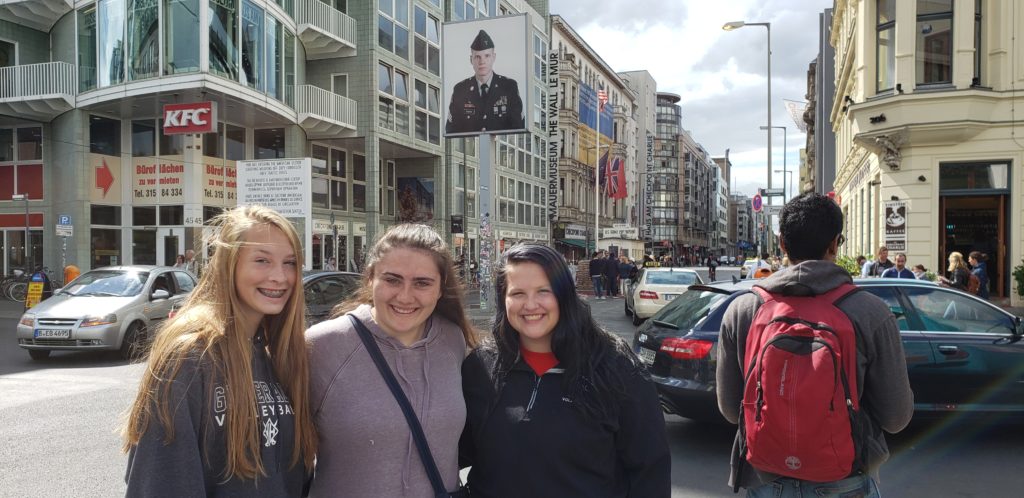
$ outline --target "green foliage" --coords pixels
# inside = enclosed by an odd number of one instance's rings
[[[836,264],[842,267],[847,270],[852,277],[859,277],[861,273],[861,269],[857,262],[855,258],[847,256],[841,256],[836,259]]]
[[[926,271],[925,274],[925,278],[926,280],[934,282],[936,280],[937,276],[935,272],[930,271]]]
[[[1024,260],[1022,260],[1022,263],[1013,268],[1012,275],[1015,281],[1017,294],[1024,297]]]

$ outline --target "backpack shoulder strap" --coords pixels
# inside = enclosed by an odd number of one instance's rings
[[[850,295],[860,290],[860,288],[851,283],[843,283],[835,288],[819,296],[836,306],[836,304]]]

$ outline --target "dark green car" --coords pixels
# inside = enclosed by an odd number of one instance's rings
[[[882,299],[896,316],[901,332],[915,404],[915,416],[940,415],[947,412],[987,413],[1024,415],[1024,326],[1021,319],[990,303],[970,294],[917,279],[854,279],[856,285]],[[715,391],[716,349],[722,317],[731,300],[751,287],[756,281],[745,280],[692,286],[637,329],[633,344],[634,350],[650,369],[666,411],[697,420],[725,421],[718,412]]]

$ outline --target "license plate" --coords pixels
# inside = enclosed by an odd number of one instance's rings
[[[34,333],[35,338],[51,338],[66,339],[70,338],[71,333],[71,329],[36,329]]]
[[[653,365],[656,355],[655,351],[648,349],[644,348],[640,348],[639,353],[639,357],[643,363],[649,365]]]
[[[662,297],[664,301],[671,301],[680,294],[662,294]]]

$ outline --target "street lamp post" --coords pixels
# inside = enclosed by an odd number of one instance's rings
[[[770,28],[771,24],[768,22],[751,23],[743,21],[735,21],[723,24],[722,29],[726,31],[732,31],[747,26],[762,26],[766,28],[767,34],[767,132],[767,164],[768,188],[772,189],[772,167],[771,163],[772,159],[772,150],[771,131],[772,125],[771,114],[771,55]]]
[[[784,160],[783,171],[786,171],[788,173],[787,161],[788,149],[788,140],[787,133],[788,131],[786,126],[774,126],[770,128],[783,129],[784,139]],[[783,196],[784,200],[784,204],[787,200],[787,196],[786,192],[789,184],[784,175],[784,194]],[[760,129],[764,130],[769,128],[765,126],[761,126]],[[774,170],[775,173],[781,172],[778,170]]]
[[[786,169],[781,170],[772,170],[776,173],[783,173],[784,175],[784,204],[789,201],[786,193],[786,189],[789,182],[788,177],[792,175],[792,173]]]
[[[29,195],[25,193],[23,194],[14,194],[12,197],[12,201],[24,201],[25,205],[25,230],[24,249],[25,263],[29,265],[28,273],[32,273],[34,265],[29,263],[30,255],[30,250],[29,246],[30,240],[30,227],[29,202]]]

